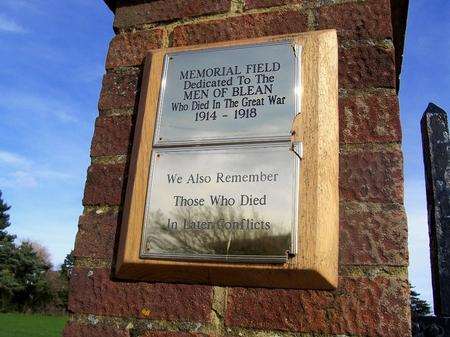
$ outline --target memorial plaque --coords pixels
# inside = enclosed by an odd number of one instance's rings
[[[153,49],[147,54],[141,85],[138,114],[136,120],[116,263],[116,276],[124,279],[217,285],[307,289],[331,289],[336,287],[338,278],[339,195],[338,190],[339,164],[338,91],[338,47],[336,30],[327,30],[200,45]]]
[[[203,147],[155,149],[152,154],[150,184],[148,189],[141,252],[141,257],[148,258],[182,259],[196,259],[230,261],[280,263],[285,262],[288,256],[296,253],[297,229],[298,180],[300,161],[298,155],[299,149],[292,149],[290,142],[247,145],[201,146]]]
[[[166,145],[208,143],[221,143],[266,140],[287,140],[291,134],[292,122],[296,114],[300,112],[300,59],[301,47],[288,41],[210,49],[206,50],[169,53],[165,56],[154,145]]]

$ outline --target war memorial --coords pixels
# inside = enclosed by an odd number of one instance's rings
[[[91,149],[91,164],[88,171],[75,249],[75,267],[72,273],[69,300],[70,320],[63,333],[67,337],[154,337],[247,336],[256,337],[411,336],[408,273],[407,226],[403,200],[403,170],[398,95],[408,0],[152,0],[106,0],[106,5],[113,11],[115,36],[109,46]]]

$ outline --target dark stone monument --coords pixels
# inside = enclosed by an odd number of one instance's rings
[[[447,117],[446,112],[435,105],[430,103],[422,118],[421,122],[426,183],[431,259],[434,305],[434,311],[437,316],[441,316],[450,317],[450,198],[450,170],[448,150],[449,141]]]
[[[424,317],[419,317],[414,320],[412,326],[412,336],[417,337],[450,337],[450,317],[422,316]]]
[[[434,307],[435,316],[420,317],[413,321],[413,336],[419,337],[438,336],[450,336],[450,167],[448,123],[446,112],[434,104],[430,103],[421,120],[423,151],[425,170],[427,201],[431,260]]]

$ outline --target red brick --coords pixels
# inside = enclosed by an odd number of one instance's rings
[[[113,253],[113,249],[115,245],[116,232],[119,220],[118,214],[114,212],[110,212],[99,214],[93,212],[91,213],[80,216],[79,221],[77,237],[75,245],[74,254],[77,257],[88,257],[104,259],[112,259]]]
[[[401,129],[400,124],[398,100],[396,94],[376,93],[357,96],[351,96],[339,99],[340,133],[340,143],[346,143],[384,142],[397,142],[401,141]]]
[[[230,8],[231,0],[159,0],[145,3],[138,3],[133,5],[121,6],[117,7],[115,14],[114,28],[122,28],[151,23],[198,16],[208,14],[213,14],[227,12]]]
[[[162,29],[155,29],[153,30],[146,30],[128,33],[119,34],[113,38],[110,44],[106,62],[106,68],[108,69],[121,66],[134,66],[141,65],[147,52],[152,49],[156,49],[162,47],[163,42],[164,32]]]
[[[84,325],[77,323],[73,322],[69,322],[66,326],[63,333],[63,337],[130,337],[129,331],[122,329],[118,329],[110,327],[102,327],[98,326]]]
[[[340,159],[340,177],[339,181],[340,189],[340,196],[341,200],[354,201],[379,202],[394,202],[403,203],[403,197],[402,152],[398,149],[387,149],[374,151],[367,150],[341,154]]]
[[[350,89],[350,88],[359,89],[370,87],[378,87],[395,88],[396,82],[394,55],[394,50],[385,48],[366,45],[368,46],[360,46],[349,48],[340,48],[339,53],[339,87]]]
[[[381,209],[369,206],[357,206],[345,204],[341,206],[340,217],[340,235],[339,256],[341,264],[368,265],[381,265],[404,266],[408,266],[407,233],[407,228],[406,217],[403,207],[393,204],[384,204]]]
[[[115,281],[110,279],[110,271],[105,269],[97,269],[75,268],[71,276],[71,295],[69,299],[69,310],[76,313],[91,314],[125,317],[136,317],[152,319],[158,319],[195,322],[208,322],[210,317],[212,294],[212,288],[208,286],[190,285],[136,283]]]
[[[245,9],[250,9],[279,6],[290,4],[295,4],[303,2],[303,0],[246,0],[245,3]]]
[[[139,91],[139,85],[140,70],[138,69],[132,68],[125,71],[109,72],[104,76],[102,86],[99,103],[99,108],[101,111],[109,109],[120,109],[133,108],[137,107]]]
[[[179,332],[177,331],[153,331],[151,332],[147,332],[140,336],[141,337],[207,337],[207,335],[200,333]]]
[[[84,193],[83,204],[86,205],[120,205],[122,196],[125,170],[125,164],[92,164],[88,170],[86,185]]]
[[[358,39],[363,38],[386,39],[392,39],[391,13],[389,0],[372,0],[361,3],[346,3],[320,7],[318,14],[318,29],[337,29],[339,37],[344,38]]]
[[[305,13],[297,11],[275,11],[277,12],[250,14],[233,17],[223,20],[215,20],[194,24],[179,26],[174,29],[173,36],[173,45],[178,46],[222,41],[249,38],[288,33],[304,32],[308,30],[307,17]]]
[[[330,334],[340,334],[393,337],[410,336],[409,311],[409,288],[406,281],[381,277],[371,279],[365,278],[340,278],[338,290],[334,291],[315,291],[236,288],[230,289],[226,315],[226,325],[260,329],[323,333]]]
[[[102,116],[97,118],[95,126],[95,130],[91,147],[91,156],[100,156],[123,155],[127,154],[131,146],[132,126],[132,116],[114,116],[108,117]]]

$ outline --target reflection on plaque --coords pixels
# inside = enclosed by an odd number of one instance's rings
[[[182,148],[154,148],[152,155],[141,250],[141,258],[186,259],[195,259],[229,261],[281,263],[285,262],[289,254],[296,254],[298,187],[298,181],[300,166],[299,149],[291,149],[291,142],[261,143],[260,144],[209,146]]]
[[[246,141],[283,140],[289,139],[293,119],[300,110],[300,46],[287,41],[259,44],[170,53],[165,56],[154,145],[167,145],[225,143]]]

